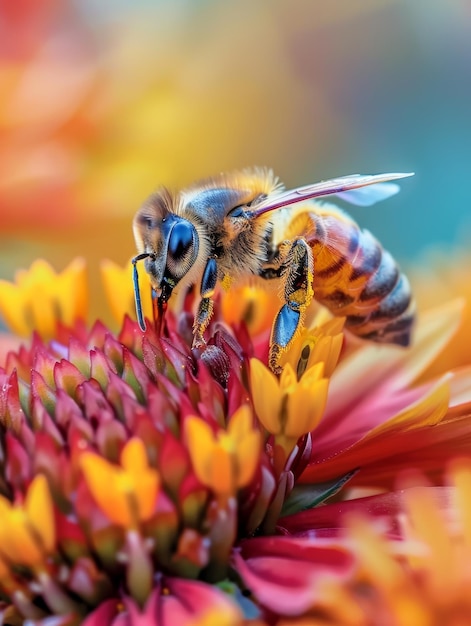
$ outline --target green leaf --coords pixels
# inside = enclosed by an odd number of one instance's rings
[[[341,477],[324,483],[300,485],[295,486],[286,500],[283,505],[281,516],[291,515],[307,509],[315,508],[340,491],[351,478],[359,471],[356,469]]]

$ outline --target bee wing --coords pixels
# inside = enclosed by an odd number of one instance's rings
[[[385,182],[383,183],[378,183],[367,186],[366,187],[358,188],[336,194],[341,199],[351,204],[358,206],[371,206],[376,203],[386,199],[395,195],[400,191],[400,187],[398,184],[390,182]]]
[[[249,213],[255,218],[265,213],[299,202],[314,198],[331,195],[339,195],[348,201],[365,206],[369,205],[393,195],[399,191],[399,187],[394,184],[383,185],[390,181],[412,176],[414,173],[390,173],[375,175],[361,175],[355,174],[325,181],[282,192],[274,196],[269,197]],[[351,199],[352,191],[372,185],[368,193],[363,193],[363,198]]]

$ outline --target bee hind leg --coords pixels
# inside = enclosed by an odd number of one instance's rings
[[[285,303],[278,313],[273,324],[270,342],[269,365],[273,372],[280,375],[282,369],[278,363],[280,356],[290,345],[298,331],[302,326],[306,309],[309,305],[313,296],[312,282],[313,278],[313,260],[311,248],[304,239],[296,239],[292,244],[283,263],[284,270],[282,274],[282,279],[284,283],[283,292]]]

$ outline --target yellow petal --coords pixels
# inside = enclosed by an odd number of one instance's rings
[[[13,505],[4,497],[0,495],[0,552],[14,563],[19,563],[25,565],[40,565],[44,560],[44,554],[41,548],[36,541],[34,541],[28,528],[28,519],[26,513],[21,505]]]
[[[33,480],[29,486],[24,506],[29,523],[40,538],[43,546],[46,552],[52,552],[55,546],[55,527],[53,505],[51,496],[47,480],[44,475],[39,474]]]
[[[271,433],[276,434],[281,432],[280,415],[282,395],[279,382],[272,372],[258,360],[253,358],[250,362],[250,374],[252,394],[255,412],[258,418],[265,428]]]
[[[318,362],[310,367],[305,373],[302,379],[299,384],[304,388],[307,389],[317,381],[324,378],[324,368],[325,370],[324,362]]]
[[[292,366],[294,371],[298,372],[301,365],[301,374],[315,364],[319,362],[325,362],[325,368],[326,376],[330,376],[336,367],[339,358],[343,340],[343,329],[345,318],[334,318],[327,321],[323,322],[323,315],[318,314],[310,328],[304,329],[294,341],[292,346],[281,355],[279,363],[284,368],[288,363]]]
[[[147,457],[146,449],[142,440],[136,437],[133,437],[126,443],[121,452],[120,461],[123,468],[131,473],[139,474],[141,472],[149,468]]]
[[[127,442],[122,451],[120,460],[125,474],[126,474],[131,484],[130,489],[137,505],[139,520],[146,521],[153,514],[155,507],[155,503],[160,485],[160,479],[157,470],[149,466],[148,462],[146,449],[144,443],[139,438],[135,437]]]
[[[77,258],[72,261],[58,277],[55,292],[56,301],[60,303],[61,321],[67,326],[72,326],[77,319],[86,319],[88,307],[88,288],[86,276],[86,265],[85,260],[81,258]]]
[[[400,564],[390,557],[390,550],[384,538],[380,536],[373,530],[373,526],[368,524],[366,520],[355,516],[348,517],[349,536],[351,537],[355,552],[358,554],[362,569],[378,586],[383,592],[387,592],[401,581],[403,575]]]
[[[231,286],[230,289],[223,291],[221,299],[221,307],[223,318],[227,324],[239,323],[241,321],[245,322],[251,335],[256,335],[264,330],[270,328],[272,324],[280,305],[277,294],[253,285],[244,285],[242,286]]]
[[[282,393],[285,393],[289,388],[294,387],[298,383],[296,374],[292,366],[289,362],[284,368],[280,377],[279,384]]]
[[[289,394],[287,407],[288,417],[284,431],[284,435],[289,438],[297,438],[311,431],[316,427],[323,416],[326,404],[329,380],[323,378],[310,385],[309,387],[300,384]]]
[[[261,449],[261,433],[260,433],[252,429],[238,444],[236,458],[237,456],[236,476],[237,488],[243,487],[250,483],[254,475],[256,468],[258,467]]]
[[[446,378],[439,382],[430,389],[427,393],[414,403],[393,417],[370,430],[363,439],[364,442],[379,435],[383,435],[389,431],[393,432],[399,429],[403,431],[421,428],[425,426],[433,426],[440,422],[445,415],[448,407],[450,394]]]
[[[2,532],[1,536],[2,550],[13,562],[31,566],[37,566],[43,564],[45,559],[45,554],[43,548],[32,534],[31,530],[28,526],[28,519],[26,514],[21,506],[17,507],[15,505],[7,517],[2,520]]]
[[[228,431],[232,439],[236,442],[241,441],[253,428],[253,417],[249,405],[243,405],[236,410],[229,420]]]
[[[118,324],[122,324],[123,318],[127,314],[134,320],[136,317],[133,281],[133,270],[131,261],[123,267],[109,260],[102,260],[100,267],[102,280],[105,293],[109,307],[114,318]],[[144,317],[152,319],[153,312],[150,281],[143,265],[138,268],[140,294]]]
[[[32,324],[31,315],[28,320],[27,310],[25,304],[25,297],[22,291],[17,288],[16,285],[4,280],[0,280],[0,312],[5,323],[11,330],[15,334],[22,337],[27,337],[31,332]]]
[[[85,262],[81,259],[77,259],[64,269],[62,273],[57,273],[46,261],[39,259],[32,264],[29,270],[23,270],[16,273],[15,284],[0,280],[0,310],[6,322],[14,332],[22,336],[28,336],[34,330],[47,340],[55,335],[57,321],[69,326],[79,319],[85,319],[87,306],[87,288],[85,268]]]
[[[201,418],[190,416],[185,420],[185,429],[188,448],[192,462],[193,468],[198,479],[205,485],[211,485],[212,480],[210,463],[215,447],[215,437],[213,432],[209,425]]]
[[[160,486],[160,479],[159,475],[155,469],[151,468],[144,473],[138,476],[135,476],[135,481],[133,485],[133,493],[138,509],[138,516],[140,521],[147,521],[153,514],[155,510],[155,505]]]

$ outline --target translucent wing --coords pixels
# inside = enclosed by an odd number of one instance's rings
[[[279,208],[310,199],[330,195],[344,196],[348,194],[347,200],[356,204],[368,205],[395,194],[399,189],[397,185],[391,184],[382,189],[383,185],[378,184],[413,176],[413,173],[389,173],[376,175],[351,175],[325,181],[282,192],[276,195],[270,196],[253,210],[248,212],[251,216],[256,217]],[[360,194],[360,200],[352,200],[351,195],[352,191],[365,187],[373,185],[369,194],[363,194],[363,202]]]
[[[343,200],[351,204],[358,206],[370,206],[395,195],[400,191],[400,187],[398,184],[390,182],[383,183],[377,183],[365,187],[353,189],[345,192],[341,192],[335,195]]]

